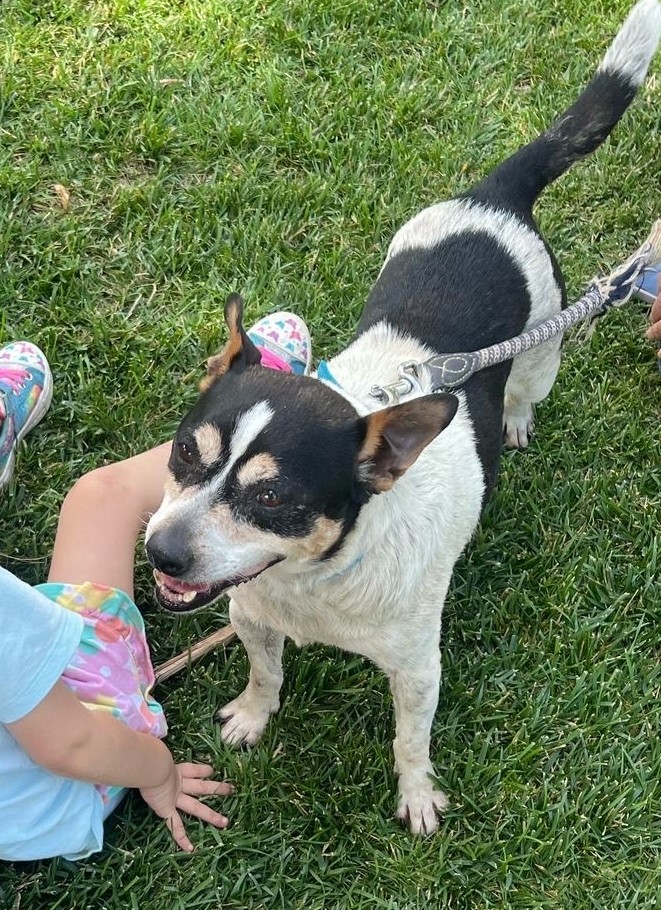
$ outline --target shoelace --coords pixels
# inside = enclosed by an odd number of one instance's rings
[[[280,357],[264,347],[257,345],[261,355],[261,364],[266,367],[279,371],[292,373],[292,368],[288,363]]]
[[[30,379],[30,374],[28,370],[16,367],[4,367],[0,365],[0,385],[6,383],[12,392],[17,393],[24,387],[26,381]]]

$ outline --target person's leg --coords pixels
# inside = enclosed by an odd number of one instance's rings
[[[159,507],[162,497],[171,443],[167,443],[123,461],[94,470],[78,480],[66,497],[61,510],[48,581],[77,584],[89,581],[120,589],[133,598],[133,569],[136,542],[149,515]]]

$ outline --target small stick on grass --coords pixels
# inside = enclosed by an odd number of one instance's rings
[[[155,679],[157,683],[163,681],[201,658],[219,645],[229,643],[237,636],[231,625],[227,625],[216,632],[198,642],[179,654],[155,668]]]

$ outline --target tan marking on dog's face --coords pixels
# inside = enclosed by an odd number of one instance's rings
[[[222,437],[220,432],[216,427],[208,423],[204,423],[195,430],[194,435],[201,461],[204,466],[208,467],[214,464],[219,459],[222,449]]]
[[[261,481],[273,480],[279,476],[279,468],[277,462],[273,456],[267,453],[261,453],[251,458],[241,467],[237,473],[237,480],[241,485],[246,486]]]
[[[341,522],[324,517],[317,519],[311,532],[305,537],[288,537],[255,527],[249,523],[236,522],[227,503],[218,503],[211,508],[208,516],[209,526],[219,530],[230,545],[236,546],[255,545],[276,554],[298,559],[314,558],[320,556],[336,543],[342,531]]]
[[[326,552],[337,542],[342,530],[342,525],[340,521],[335,520],[324,517],[320,517],[316,521],[310,534],[303,538],[290,538],[289,540],[296,545],[298,549],[302,550],[305,556],[312,557],[319,556]]]

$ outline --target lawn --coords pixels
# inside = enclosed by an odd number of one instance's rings
[[[28,337],[46,350],[56,379],[52,412],[21,450],[16,478],[0,503],[0,562],[31,583],[44,578],[61,498],[81,472],[167,439],[193,398],[203,361],[223,343],[222,300],[231,289],[245,294],[248,321],[285,306],[309,320],[317,356],[330,356],[347,341],[394,230],[421,207],[466,188],[568,106],[591,74],[629,6],[627,0],[453,0],[270,0],[4,0],[0,9],[0,341]],[[259,747],[237,754],[223,747],[211,714],[243,687],[248,665],[240,644],[208,657],[158,689],[170,721],[170,744],[178,757],[210,758],[239,788],[222,806],[233,822],[225,833],[189,823],[197,852],[183,856],[139,799],[131,797],[108,826],[105,851],[86,863],[0,864],[0,910],[243,910],[416,910],[422,908],[547,910],[652,910],[661,892],[661,784],[658,553],[660,377],[644,334],[645,306],[635,303],[603,320],[587,345],[569,338],[557,385],[538,411],[537,434],[528,452],[504,455],[499,486],[472,544],[457,568],[445,613],[442,694],[435,722],[432,755],[451,806],[436,837],[413,840],[394,822],[393,721],[387,682],[366,660],[318,646],[286,649],[284,704]],[[539,221],[558,255],[574,300],[594,273],[613,265],[637,245],[660,210],[659,120],[661,63],[657,60],[636,104],[604,147],[547,191],[538,208]],[[145,560],[138,552],[138,604],[143,608],[157,663],[226,621],[226,605],[175,622],[154,607]]]

